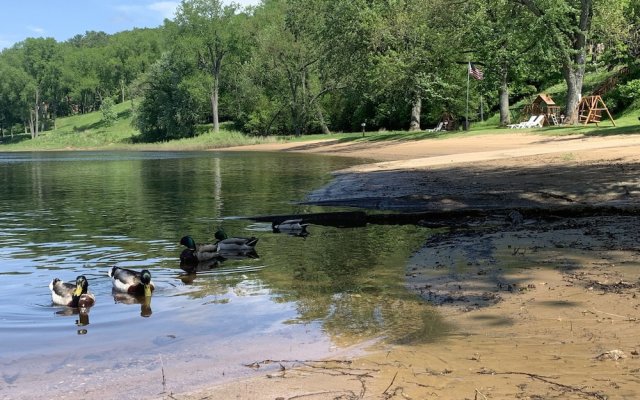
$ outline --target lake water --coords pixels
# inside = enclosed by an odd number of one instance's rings
[[[330,171],[353,165],[354,159],[288,154],[190,152],[58,152],[49,153],[0,153],[0,399],[75,398],[143,398],[178,392],[254,373],[243,365],[266,359],[315,359],[335,355],[369,341],[381,339],[398,342],[435,340],[447,330],[435,311],[404,289],[404,268],[409,255],[425,241],[429,231],[413,226],[374,226],[347,229],[312,225],[306,238],[273,233],[270,224],[254,222],[243,217],[261,215],[323,212],[329,209],[299,204],[307,193],[330,180]],[[236,236],[259,236],[258,258],[227,260],[211,271],[188,276],[179,268],[180,237],[188,233],[200,242],[211,242],[217,226]],[[156,286],[150,305],[123,302],[112,294],[107,268],[114,265],[135,269],[149,268]],[[54,277],[73,282],[78,274],[86,275],[97,302],[85,316],[74,310],[52,305],[48,284]]]

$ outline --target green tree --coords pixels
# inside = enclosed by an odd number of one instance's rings
[[[612,1],[598,0],[594,12],[593,34],[589,44],[592,51],[592,59],[595,63],[597,57],[604,51],[602,59],[605,63],[607,68],[612,69],[619,65],[631,64],[635,63],[640,55],[640,0],[620,0]]]
[[[102,113],[102,120],[106,126],[112,126],[115,122],[117,118],[117,115],[114,109],[115,101],[110,97],[106,97],[103,101],[100,108]]]
[[[339,67],[338,73],[352,90],[350,96],[360,109],[374,108],[374,123],[381,125],[401,117],[402,126],[414,130],[420,129],[423,110],[437,110],[440,114],[442,105],[451,102],[450,93],[454,92],[455,82],[447,82],[446,77],[454,76],[456,70],[461,71],[460,66],[454,63],[458,58],[463,31],[459,27],[464,25],[460,19],[465,12],[463,3],[452,13],[450,2],[438,0],[430,1],[376,1],[357,0],[353,1],[325,1],[325,18],[327,22],[323,34],[330,61]],[[362,111],[365,115],[371,111]]]
[[[165,53],[161,57],[140,80],[137,84],[137,94],[141,95],[141,100],[136,108],[133,123],[140,131],[144,139],[153,141],[173,139],[183,137],[193,136],[195,132],[195,126],[198,120],[199,108],[189,88],[192,82],[186,79],[191,71],[185,63],[170,53]]]
[[[544,42],[536,39],[545,35],[545,31],[541,25],[533,24],[518,11],[518,6],[509,0],[476,1],[477,10],[473,15],[473,20],[469,25],[473,27],[474,32],[468,35],[472,44],[474,56],[478,57],[484,68],[484,76],[483,87],[488,90],[498,92],[498,105],[500,117],[500,125],[505,126],[511,123],[510,108],[510,86],[514,87],[522,86],[522,81],[538,75],[537,71],[538,65],[555,64],[544,51]]]
[[[561,65],[562,73],[567,85],[567,91],[565,109],[567,123],[578,123],[578,106],[581,96],[585,70],[587,46],[591,32],[594,9],[594,0],[513,0],[538,19],[537,23],[545,26],[548,31],[549,43],[553,44],[550,48],[555,54]]]
[[[219,132],[219,103],[220,79],[223,62],[230,52],[237,46],[240,33],[238,31],[235,17],[238,6],[234,3],[225,7],[220,0],[182,0],[176,12],[175,24],[177,28],[174,38],[178,46],[183,48],[187,51],[193,53],[199,69],[205,73],[210,82],[210,100],[214,131]]]
[[[8,128],[12,134],[14,125],[25,123],[29,114],[30,105],[27,101],[29,95],[33,90],[30,77],[21,69],[10,65],[2,60],[0,60],[0,133],[3,137]]]
[[[29,123],[32,138],[37,137],[41,129],[40,124],[41,117],[45,116],[49,104],[48,102],[53,97],[52,93],[58,88],[61,61],[56,41],[52,38],[45,38],[33,39],[29,38],[22,43],[23,55],[23,68],[33,79],[34,83],[32,99],[32,108]]]
[[[322,114],[317,105],[317,101],[324,91],[317,71],[321,56],[311,38],[314,24],[321,18],[311,16],[314,2],[286,1],[277,0],[268,2],[255,13],[260,29],[256,38],[256,45],[252,65],[250,69],[251,79],[261,88],[266,100],[259,105],[260,109],[253,111],[253,121],[260,120],[264,131],[271,128],[275,119],[280,119],[287,130],[292,130],[297,137],[309,127],[313,115],[317,116]],[[317,121],[322,126],[322,119],[318,117]]]
[[[77,112],[82,113],[92,112],[97,110],[105,90],[100,78],[100,70],[106,61],[104,48],[72,48],[65,51],[65,67],[63,70],[63,79],[69,90],[69,97],[73,99],[74,105],[77,105]]]
[[[109,55],[108,68],[111,73],[108,75],[111,80],[110,87],[117,88],[120,94],[120,102],[124,102],[130,85],[139,74],[146,72],[147,68],[155,62],[160,56],[163,46],[161,42],[164,35],[162,29],[133,29],[135,30],[122,32],[114,35],[110,38],[110,44],[107,50]]]

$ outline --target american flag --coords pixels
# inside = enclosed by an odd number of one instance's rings
[[[473,78],[478,80],[482,80],[484,76],[482,71],[473,64],[474,63],[469,62],[468,65],[468,72]]]

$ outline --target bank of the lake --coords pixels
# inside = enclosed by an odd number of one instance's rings
[[[432,139],[436,141],[444,140],[450,143],[450,139],[465,139],[470,137],[492,135],[505,138],[490,144],[495,147],[501,141],[507,146],[512,146],[508,143],[515,130],[499,128],[495,116],[484,122],[474,124],[470,131],[450,131],[440,132],[418,131],[413,132],[399,131],[341,132],[327,134],[315,134],[296,136],[249,135],[235,129],[231,122],[221,122],[219,132],[214,132],[211,124],[197,125],[193,136],[160,141],[152,141],[145,138],[132,124],[133,111],[131,101],[113,106],[117,117],[112,123],[106,123],[101,112],[93,112],[56,119],[54,128],[40,132],[36,138],[25,132],[10,132],[4,129],[0,138],[0,152],[30,151],[197,151],[256,145],[277,146],[284,145],[313,150],[317,142],[325,143],[316,152],[328,151],[335,155],[341,154],[337,147],[347,147],[355,151],[346,150],[357,157],[359,148],[369,150],[379,148],[393,147],[397,144],[404,144],[405,149],[398,152],[374,151],[368,158],[392,160],[398,157],[407,157],[411,144]],[[561,137],[570,135],[605,136],[638,132],[638,122],[636,114],[633,110],[629,110],[616,118],[616,127],[608,121],[598,127],[590,126],[558,126],[539,129],[517,130],[548,137]],[[326,145],[338,146],[334,149],[327,149]]]
[[[407,341],[428,329],[432,339],[447,334],[446,322],[403,287],[403,264],[429,231],[415,226],[366,226],[349,228],[313,225],[305,235],[290,235],[272,230],[272,223],[252,221],[246,216],[319,212],[327,208],[298,204],[309,191],[328,182],[330,171],[347,167],[357,162],[349,158],[285,153],[149,152],[68,152],[0,153],[0,245],[0,337],[3,343],[1,399],[47,399],[71,396],[128,399],[154,398],[159,393],[180,392],[253,374],[244,364],[268,358],[317,359],[341,355],[368,340],[384,337]],[[180,237],[188,233],[200,242],[211,240],[220,225],[231,235],[259,237],[256,253],[228,255],[197,266],[198,274],[185,273],[179,261]],[[69,282],[84,274],[97,303],[87,312],[53,304],[48,286],[54,277]],[[149,302],[114,292],[107,271],[114,266],[150,271],[156,288]]]
[[[516,134],[497,138],[481,136],[440,141],[429,140],[380,146],[318,145],[305,147],[299,145],[265,146],[272,151],[300,151],[377,158],[383,162],[358,166],[338,173],[335,181],[311,195],[314,201],[340,200],[344,204],[375,205],[366,200],[372,198],[401,199],[433,209],[458,209],[479,204],[500,209],[511,207],[522,211],[522,219],[500,215],[433,237],[412,258],[406,268],[406,286],[431,303],[439,304],[439,311],[454,327],[454,334],[441,341],[426,343],[380,343],[370,348],[369,355],[352,358],[282,362],[283,369],[265,373],[257,369],[251,379],[175,396],[181,399],[197,399],[209,397],[248,399],[298,398],[327,399],[412,399],[435,398],[468,399],[500,398],[633,399],[640,395],[640,385],[634,377],[640,366],[639,351],[636,338],[640,267],[637,230],[640,199],[640,135],[598,138],[581,136],[551,139],[547,137]],[[533,205],[559,207],[582,205],[605,206],[625,212],[576,218],[563,218],[541,214],[528,216],[526,210]]]

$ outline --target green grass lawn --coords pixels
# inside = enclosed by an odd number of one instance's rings
[[[29,134],[21,134],[0,138],[0,151],[67,150],[92,149],[103,150],[200,150],[275,141],[275,138],[250,137],[238,132],[222,128],[219,133],[214,134],[209,126],[199,127],[198,131],[205,132],[195,137],[156,143],[136,143],[135,138],[140,134],[131,124],[132,114],[130,101],[115,106],[114,110],[119,116],[113,125],[107,126],[102,120],[102,112],[96,112],[68,117],[60,118],[56,121],[56,129],[43,132],[33,140]]]
[[[416,132],[398,131],[370,132],[339,133],[327,135],[306,135],[299,137],[292,136],[284,137],[260,137],[248,136],[236,131],[226,128],[227,124],[222,123],[220,132],[214,134],[210,126],[197,127],[201,133],[195,137],[156,143],[136,143],[134,139],[138,134],[137,130],[131,126],[131,102],[126,102],[113,107],[119,116],[113,126],[106,126],[102,121],[102,112],[97,112],[57,119],[56,129],[43,132],[35,139],[31,139],[29,134],[6,135],[0,139],[0,151],[86,150],[202,150],[261,143],[286,142],[301,142],[313,140],[335,140],[345,142],[409,141],[413,140],[447,138],[453,137],[486,134],[502,134],[511,133],[516,130],[495,127],[498,123],[498,116],[493,116],[484,122],[472,124],[471,131],[433,132],[420,131]],[[631,110],[615,119],[616,127],[606,118],[600,125],[551,127],[518,130],[518,132],[533,132],[546,135],[565,135],[580,134],[588,136],[601,136],[640,133],[639,110]]]

